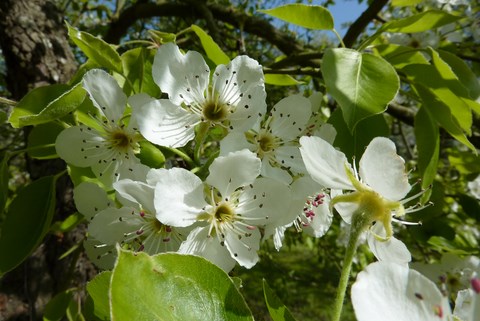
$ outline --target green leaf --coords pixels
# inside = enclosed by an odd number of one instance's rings
[[[456,149],[450,152],[448,156],[448,160],[449,164],[461,173],[464,174],[480,173],[480,158],[478,155],[474,155],[468,151],[460,151]]]
[[[148,32],[153,41],[154,41],[158,44],[162,44],[170,42],[175,42],[176,40],[176,35],[172,33],[163,32],[155,30],[148,30]]]
[[[8,118],[7,113],[5,111],[1,110],[0,111],[0,125],[6,122]]]
[[[51,233],[65,233],[70,231],[78,225],[84,219],[83,215],[77,212],[70,215],[65,219],[62,221],[58,221],[51,225]]]
[[[395,7],[406,6],[411,6],[416,5],[422,2],[424,0],[392,0],[391,5]]]
[[[191,28],[196,34],[200,39],[202,46],[206,53],[207,57],[217,65],[223,64],[227,64],[230,62],[230,58],[223,51],[213,39],[202,29],[196,25],[192,25]]]
[[[68,290],[67,291],[61,292],[56,295],[49,301],[45,307],[43,318],[43,321],[60,321],[65,315],[68,307],[70,303],[73,298],[73,293]]]
[[[265,279],[263,279],[263,290],[265,299],[270,316],[273,321],[295,321],[295,319],[292,315],[288,309],[281,301],[272,289],[268,285]]]
[[[28,155],[33,158],[40,159],[49,159],[58,158],[55,147],[55,143],[57,135],[65,128],[57,123],[51,122],[50,123],[42,124],[34,127],[30,132],[28,138]]]
[[[155,50],[144,48],[137,48],[126,51],[121,57],[124,71],[124,75],[128,81],[124,83],[127,87],[126,94],[137,93],[145,93],[153,97],[159,97],[161,93],[159,88],[155,83],[152,76],[152,64],[155,54]]]
[[[10,176],[9,173],[8,162],[11,156],[7,151],[3,157],[0,163],[0,214],[2,213],[5,208],[8,199],[9,191],[8,185]],[[1,236],[1,224],[0,226],[0,238]]]
[[[422,178],[422,188],[426,188],[433,182],[436,175],[439,157],[440,143],[439,129],[436,122],[429,113],[427,108],[420,108],[418,112],[416,113],[414,123],[414,130],[417,144],[418,156],[418,168]]]
[[[160,320],[164,321],[191,320],[253,320],[250,311],[235,285],[225,272],[208,261],[200,257],[169,253],[150,256],[143,252],[137,253],[129,252],[119,249],[118,259],[112,275],[110,294],[111,318],[117,321],[144,320]]]
[[[290,23],[311,29],[322,30],[332,30],[334,27],[334,21],[330,11],[321,6],[316,5],[294,4],[288,4],[278,7],[259,11],[280,19]]]
[[[450,66],[452,70],[455,74],[458,79],[468,91],[469,98],[473,99],[477,99],[480,95],[480,83],[477,78],[477,77],[470,67],[461,59],[457,56],[449,52],[441,50],[438,50],[439,57],[446,63]]]
[[[458,194],[456,197],[459,204],[467,215],[473,218],[478,222],[480,222],[480,205],[479,201],[475,198],[465,194]]]
[[[20,118],[38,114],[49,104],[53,101],[59,98],[64,93],[69,90],[69,86],[62,84],[55,84],[36,88],[30,91],[27,95],[23,97],[15,107],[12,112],[9,118],[9,122],[13,127],[17,128],[21,127],[20,122]]]
[[[106,271],[99,274],[87,284],[87,290],[89,294],[93,301],[93,314],[101,320],[110,320],[110,313],[109,292],[110,284],[112,273],[111,271]]]
[[[7,211],[5,219],[0,227],[0,253],[2,253],[2,258],[0,261],[0,275],[4,274],[17,266],[30,255],[41,241],[48,230],[54,213],[55,205],[55,183],[56,179],[53,175],[41,178],[22,189],[12,201]]]
[[[374,115],[359,122],[352,134],[349,130],[344,120],[340,109],[336,109],[332,114],[327,122],[333,125],[337,132],[333,145],[341,150],[346,155],[349,160],[353,159],[354,157],[359,160],[366,148],[373,138],[379,136],[388,137],[390,133],[389,127],[383,114]]]
[[[96,62],[101,66],[118,73],[122,73],[122,62],[119,54],[114,48],[103,40],[88,33],[79,31],[67,23],[68,33],[70,38],[82,51],[88,58]]]
[[[321,67],[328,93],[337,101],[342,109],[343,117],[351,133],[359,121],[370,116],[381,113],[386,110],[388,104],[395,96],[399,87],[399,80],[394,68],[382,58],[369,54],[360,52],[350,49],[339,48],[337,49],[326,49],[322,62]]]
[[[289,75],[281,74],[265,74],[265,83],[270,85],[283,86],[288,86],[302,84],[302,82],[296,80],[296,79]]]
[[[451,114],[454,118],[459,127],[468,133],[470,133],[472,122],[472,114],[469,106],[455,91],[460,90],[457,85],[461,86],[459,82],[448,78],[447,74],[437,67],[439,66],[420,64],[422,65],[409,65],[401,70],[406,74],[408,79],[418,91],[421,88],[433,97],[427,100],[430,101],[435,100],[443,105],[448,108]],[[426,95],[421,95],[422,99],[426,98]]]
[[[401,69],[406,66],[412,64],[428,64],[427,60],[420,50],[411,47],[398,45],[394,44],[383,44],[374,47],[373,49],[381,56],[397,69]]]
[[[449,14],[445,11],[439,10],[431,10],[400,19],[391,21],[383,25],[380,29],[380,31],[396,32],[401,33],[415,33],[435,29],[444,25],[457,21],[462,18],[462,17]]]

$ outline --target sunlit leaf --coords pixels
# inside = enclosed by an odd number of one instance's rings
[[[146,93],[153,97],[158,97],[160,94],[160,90],[153,80],[152,71],[152,64],[155,53],[155,50],[144,48],[136,48],[126,51],[121,57],[125,76],[127,80],[124,85],[128,87],[126,91],[127,94]]]
[[[227,64],[230,62],[230,58],[223,51],[213,39],[202,29],[196,25],[192,25],[191,28],[200,39],[202,46],[206,53],[207,57],[217,65],[222,64]]]
[[[161,320],[165,321],[190,320],[253,320],[250,311],[235,285],[224,271],[203,258],[172,253],[149,256],[144,252],[136,253],[119,250],[118,260],[112,274],[110,294],[111,317],[116,321],[145,320]]]
[[[441,10],[429,10],[424,12],[403,18],[391,21],[383,25],[380,30],[383,31],[403,33],[414,33],[421,32],[434,29],[453,22],[457,21],[463,17],[450,14],[445,11]]]
[[[0,253],[2,253],[2,258],[0,261],[0,275],[4,274],[18,265],[30,255],[41,241],[48,230],[54,213],[55,205],[55,183],[56,179],[53,175],[41,178],[22,189],[12,201],[7,211],[5,219],[0,227],[1,231],[0,236]]]
[[[383,44],[374,47],[373,49],[393,66],[397,69],[400,69],[408,65],[413,64],[428,64],[428,61],[418,48],[416,49],[411,47],[394,44]]]
[[[296,80],[296,79],[289,75],[281,74],[265,74],[265,83],[270,85],[285,86],[297,85],[303,83],[301,82]]]
[[[388,104],[395,96],[399,87],[399,80],[394,68],[382,58],[369,54],[350,49],[339,48],[326,50],[321,66],[328,93],[337,101],[342,110],[345,121],[351,133],[359,121],[370,116],[381,113],[386,110]]]
[[[263,279],[263,289],[265,300],[270,316],[273,321],[293,321],[296,319],[292,315],[288,309],[281,301],[272,289],[268,285],[265,279]]]
[[[400,7],[401,6],[412,6],[420,3],[424,0],[392,0],[391,5],[394,6]]]
[[[69,37],[82,51],[85,55],[103,67],[115,72],[122,73],[122,62],[119,54],[114,48],[103,40],[88,33],[87,32],[79,31],[71,26],[67,22],[68,33]]]
[[[324,30],[332,30],[334,27],[334,21],[330,12],[324,7],[316,5],[294,4],[288,4],[278,7],[259,11],[280,19],[290,23],[311,29]]]
[[[140,153],[136,156],[140,159],[141,163],[146,165],[152,168],[160,168],[164,166],[165,162],[165,157],[161,150],[154,145],[147,141],[139,141],[140,149]]]

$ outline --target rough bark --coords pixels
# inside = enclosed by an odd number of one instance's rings
[[[30,90],[36,87],[57,83],[65,83],[71,78],[77,67],[73,54],[69,46],[62,14],[52,1],[45,0],[0,0],[0,44],[7,68],[6,81],[12,99],[19,100]],[[58,236],[49,235],[31,257],[0,280],[0,320],[40,320],[46,303],[53,295],[66,287],[75,286],[69,281],[77,279],[78,285],[82,283],[88,270],[73,270],[75,275],[72,279],[70,264],[75,264],[70,257],[59,262],[58,257],[81,238],[82,231],[77,231],[68,235]],[[74,212],[71,183],[67,178],[61,178],[57,184],[57,197],[56,220]],[[65,164],[60,160],[42,161],[27,159],[27,168],[32,179],[59,172],[65,168]]]

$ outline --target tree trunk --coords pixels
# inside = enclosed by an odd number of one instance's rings
[[[8,89],[13,99],[20,100],[30,89],[56,83],[65,83],[71,78],[77,68],[77,64],[69,46],[62,14],[53,2],[46,0],[0,0],[0,44],[5,60],[7,71],[6,80]],[[58,257],[82,237],[82,231],[77,231],[61,237],[50,235],[31,257],[0,280],[0,320],[40,320],[46,303],[57,292],[71,286],[71,265],[76,263],[69,257],[59,262]],[[74,212],[71,183],[65,176],[57,182],[57,199],[56,218],[61,219]],[[66,167],[62,160],[42,161],[27,159],[27,168],[32,179],[59,172]],[[80,283],[84,284],[87,272],[83,269],[72,278],[84,278]],[[25,135],[29,132],[26,128]],[[72,271],[78,272],[78,268]]]

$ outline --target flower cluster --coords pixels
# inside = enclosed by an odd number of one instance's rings
[[[201,54],[191,51],[184,54],[174,43],[168,43],[158,48],[152,69],[153,78],[163,93],[160,100],[140,92],[128,99],[116,79],[104,71],[95,69],[86,72],[82,82],[93,106],[80,125],[67,128],[59,135],[56,144],[58,154],[71,165],[91,169],[93,175],[75,187],[75,200],[78,210],[89,220],[88,235],[85,247],[89,255],[100,267],[111,268],[115,258],[114,247],[118,244],[124,248],[153,254],[170,251],[203,256],[228,272],[237,264],[250,268],[259,260],[258,251],[262,241],[272,236],[277,250],[281,248],[285,230],[290,226],[316,237],[323,236],[332,224],[334,207],[347,223],[356,214],[365,215],[371,250],[381,260],[409,262],[410,254],[402,242],[393,237],[391,220],[406,213],[402,200],[410,190],[402,160],[396,153],[394,144],[386,138],[377,138],[371,142],[360,161],[360,178],[341,152],[336,151],[330,143],[335,135],[329,125],[319,126],[319,94],[307,98],[297,94],[282,99],[267,111],[266,95],[262,67],[254,60],[246,56],[238,56],[226,65],[218,65],[212,73]],[[163,168],[150,168],[141,162],[141,145],[144,140],[174,154]]]

